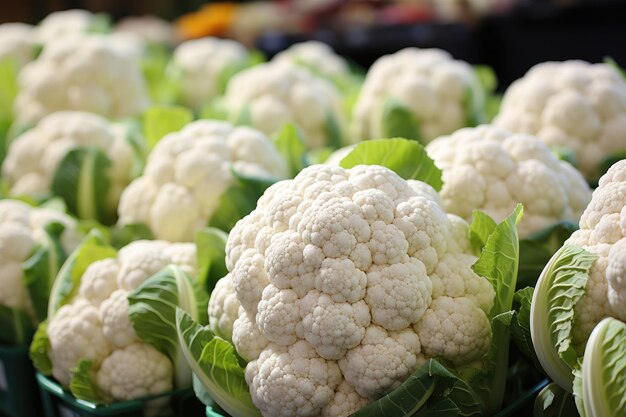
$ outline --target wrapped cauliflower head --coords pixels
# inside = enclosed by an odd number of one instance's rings
[[[35,127],[27,131],[12,141],[2,167],[3,178],[7,181],[12,195],[25,195],[36,196],[50,192],[54,177],[62,162],[71,151],[79,149],[94,148],[103,152],[111,163],[106,172],[110,181],[106,203],[106,211],[115,213],[121,192],[131,181],[136,146],[142,146],[134,142],[131,133],[124,125],[111,123],[101,116],[91,113],[75,111],[63,111],[51,114],[41,119]]]
[[[314,41],[308,41],[295,44],[277,54],[273,59],[274,62],[290,62],[297,65],[300,65],[325,78],[332,80],[342,79],[350,76],[350,72],[348,64],[344,58],[336,54],[331,47],[322,42]]]
[[[405,180],[385,167],[360,165],[350,169],[325,165],[315,165],[305,169],[294,179],[277,183],[267,190],[252,213],[237,223],[226,243],[226,261],[229,273],[218,285],[209,302],[210,324],[231,339],[239,354],[248,361],[245,373],[254,404],[264,416],[346,416],[393,390],[427,359],[435,357],[458,368],[471,363],[487,352],[492,333],[488,316],[494,301],[494,290],[486,278],[476,275],[471,268],[476,259],[469,248],[467,223],[459,217],[446,214],[434,190],[424,183]]]
[[[25,66],[19,74],[19,90],[15,104],[15,113],[18,121],[22,124],[34,124],[47,115],[57,111],[67,110],[88,111],[113,119],[136,116],[142,112],[149,103],[146,86],[137,61],[131,57],[129,52],[121,49],[104,37],[62,38],[46,46],[39,57]]]
[[[33,26],[22,23],[5,23],[0,25],[0,61],[7,59],[14,59],[20,68],[35,57],[35,45],[32,39]]]
[[[353,111],[352,126],[353,134],[362,140],[407,135],[404,131],[400,134],[387,125],[390,115],[402,110],[404,123],[409,116],[413,121],[411,128],[416,131],[411,139],[418,139],[426,143],[439,136],[451,133],[463,127],[477,125],[483,118],[484,97],[478,81],[470,65],[463,61],[455,60],[445,51],[438,49],[407,48],[395,53],[379,58],[368,71],[360,94]]]
[[[443,187],[440,193],[444,208],[470,222],[473,210],[477,209],[485,212],[497,222],[503,221],[520,201],[524,206],[525,214],[517,228],[521,239],[561,221],[577,222],[591,198],[591,190],[582,175],[567,162],[559,160],[541,140],[528,134],[513,134],[503,129],[487,125],[463,129],[449,136],[440,137],[429,143],[426,148],[428,154],[443,172]]]
[[[158,142],[150,154],[143,175],[132,182],[122,193],[118,212],[120,224],[143,223],[150,227],[155,237],[172,241],[193,241],[195,231],[206,226],[219,204],[220,196],[235,182],[231,170],[246,175],[268,178],[282,178],[286,176],[286,164],[269,139],[263,134],[251,128],[231,126],[228,122],[201,120],[189,124],[180,131],[168,135]]]
[[[616,70],[607,64],[592,64],[582,61],[568,61],[564,62],[548,62],[536,65],[522,78],[514,82],[505,92],[499,114],[493,123],[514,132],[529,133],[537,136],[551,147],[570,152],[574,155],[578,167],[587,179],[591,181],[595,180],[601,175],[600,166],[603,160],[626,149],[626,137],[623,133],[626,128],[626,82]]]
[[[171,243],[164,241],[154,241],[138,240],[124,247],[115,255],[91,263],[79,279],[80,286],[76,295],[70,302],[59,308],[49,320],[45,330],[49,341],[48,356],[52,364],[52,376],[65,387],[69,386],[76,369],[82,361],[90,361],[90,378],[103,402],[107,403],[135,399],[171,391],[175,381],[175,370],[171,359],[139,336],[131,320],[129,309],[129,296],[147,280],[170,264],[176,265],[189,276],[196,276],[197,272],[195,244],[189,243]],[[156,308],[154,313],[163,318],[162,313]],[[166,298],[170,303],[172,298],[166,293]],[[165,339],[167,334],[160,334]]]
[[[64,255],[71,252],[77,245],[80,240],[80,234],[76,229],[76,221],[64,213],[50,209],[33,207],[16,200],[5,199],[0,201],[0,270],[0,305],[14,309],[24,311],[35,321],[41,317],[38,311],[46,311],[47,305],[33,305],[40,299],[47,299],[47,292],[34,300],[26,285],[23,268],[24,264],[34,253],[39,248],[47,247],[51,250],[58,249],[49,242],[52,238],[45,229],[48,224],[55,222],[62,225],[63,229],[60,235],[56,237],[61,247],[61,252],[56,256],[50,256],[50,261],[47,266],[60,268]],[[50,274],[55,274],[57,270],[51,270]],[[40,276],[42,282],[46,277]],[[47,285],[42,286],[49,289]]]
[[[307,69],[289,62],[282,61],[258,65],[240,72],[229,81],[223,100],[230,120],[249,125],[269,135],[278,132],[285,123],[293,123],[299,128],[303,135],[306,146],[311,149],[327,146],[340,147],[344,134],[345,119],[340,93],[331,82],[316,76]]]
[[[223,93],[224,77],[229,76],[238,69],[242,69],[249,63],[249,53],[244,46],[233,40],[205,37],[205,38],[183,42],[175,50],[173,56],[173,64],[180,72],[182,102],[188,106],[197,109]]]

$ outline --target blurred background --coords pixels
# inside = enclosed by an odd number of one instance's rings
[[[25,0],[15,2],[4,0],[0,22],[18,21],[36,23],[53,11],[78,8],[107,13],[116,21],[130,15],[155,15],[175,23],[181,39],[211,36],[231,37],[261,50],[269,57],[298,41],[314,39],[328,43],[339,53],[365,68],[380,56],[410,46],[442,48],[471,63],[491,66],[497,74],[500,91],[534,64],[547,60],[584,59],[596,63],[609,55],[623,66],[626,62],[626,0],[352,0],[294,0],[239,2],[211,2],[191,0]]]

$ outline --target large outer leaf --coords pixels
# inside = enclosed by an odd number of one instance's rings
[[[378,112],[375,120],[376,124],[374,131],[377,137],[367,139],[375,139],[397,137],[403,137],[407,139],[425,143],[422,135],[420,123],[415,114],[406,106],[399,101],[393,98],[388,98],[383,103]]]
[[[449,391],[454,385],[458,378],[435,360],[430,359],[410,376],[397,388],[390,393],[376,401],[371,403],[351,415],[351,417],[410,417],[424,406],[432,396]]]
[[[196,232],[195,237],[195,241],[197,250],[198,282],[210,295],[218,280],[223,277],[228,273],[225,263],[225,249],[228,235],[221,230],[214,228],[205,228]]]
[[[578,355],[571,343],[571,334],[574,317],[574,306],[584,294],[585,289],[591,267],[597,256],[588,252],[582,248],[570,245],[565,245],[554,255],[543,271],[537,283],[533,296],[531,308],[530,327],[534,349],[543,368],[552,379],[565,389],[571,392],[573,379],[572,370],[575,366]]]
[[[514,308],[516,313],[511,324],[511,335],[517,346],[524,355],[532,361],[536,369],[543,371],[534,349],[532,341],[530,326],[530,315],[532,298],[534,289],[528,287],[516,292],[514,299]]]
[[[182,347],[184,355],[196,376],[213,399],[232,417],[260,417],[261,415],[254,405],[244,376],[244,370],[241,366],[233,348],[229,343],[215,336],[207,326],[203,327],[198,324],[187,314],[182,309],[177,309],[176,318],[179,342]]]
[[[472,222],[469,231],[469,238],[471,246],[476,255],[478,256],[487,242],[488,238],[495,229],[497,225],[495,221],[485,213],[478,210],[474,210],[472,216]]]
[[[582,387],[584,408],[585,414],[593,417],[598,416],[626,416],[626,396],[624,391],[626,386],[626,324],[614,318],[604,318],[595,328],[589,338],[585,351],[582,367]]]
[[[89,402],[93,404],[101,404],[105,403],[104,399],[100,395],[93,381],[94,380],[93,375],[94,371],[92,361],[86,360],[81,360],[77,366],[71,369],[70,391],[77,399]]]
[[[365,141],[360,143],[339,163],[342,168],[351,168],[357,165],[379,165],[389,168],[405,179],[412,179],[424,182],[432,186],[435,190],[440,191],[443,184],[441,171],[428,156],[423,146],[417,142],[399,138],[385,139]]]
[[[144,128],[144,135],[150,149],[154,148],[159,141],[167,134],[181,130],[184,126],[193,121],[193,113],[187,108],[179,106],[157,106],[149,109],[143,114]]]
[[[52,318],[58,309],[63,305],[70,301],[79,289],[82,276],[88,266],[94,262],[107,258],[115,257],[117,253],[115,249],[107,244],[105,238],[98,230],[94,229],[87,235],[81,243],[69,256],[61,268],[55,279],[50,292],[50,299],[48,305],[48,319]]]
[[[35,368],[41,373],[48,376],[52,374],[52,364],[48,353],[50,349],[50,343],[47,331],[47,321],[40,323],[36,331],[29,349],[29,355]]]
[[[39,245],[29,259],[22,264],[23,278],[35,311],[37,320],[42,322],[47,317],[48,303],[50,292],[55,278],[65,259],[66,255],[60,240],[63,232],[65,228],[63,224],[56,222],[52,222],[44,227],[45,234],[43,243]]]
[[[287,163],[290,178],[295,177],[302,169],[306,167],[306,152],[307,150],[300,132],[296,126],[290,123],[286,123],[281,129],[273,138],[273,142],[276,148]]]
[[[139,338],[148,343],[169,357],[175,365],[177,389],[191,386],[191,371],[184,359],[178,339],[176,328],[176,309],[181,308],[201,323],[208,323],[207,309],[208,303],[208,296],[198,283],[193,281],[179,266],[170,265],[148,279],[137,288],[128,294],[130,320]]]
[[[108,202],[108,196],[111,183],[108,172],[111,167],[111,162],[104,152],[99,149],[91,147],[73,149],[68,152],[62,160],[54,173],[51,184],[51,189],[54,194],[60,196],[65,202],[69,211],[76,216],[82,219],[96,220],[103,224],[113,224],[116,218],[115,208]]]
[[[557,384],[555,383],[551,383],[544,388],[536,397],[534,405],[534,417],[576,417],[577,413],[576,406],[572,394],[566,391]]]

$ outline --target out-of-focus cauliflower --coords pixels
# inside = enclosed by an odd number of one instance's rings
[[[491,328],[487,315],[493,306],[494,290],[486,279],[475,274],[470,267],[477,258],[469,253],[468,226],[461,218],[447,215],[440,205],[435,191],[425,184],[404,180],[391,170],[378,166],[358,166],[348,170],[336,166],[316,165],[305,169],[293,180],[279,182],[268,189],[258,202],[256,210],[240,221],[230,233],[226,249],[226,261],[234,293],[241,306],[233,330],[233,344],[248,361],[246,377],[254,403],[264,416],[347,416],[367,403],[389,393],[428,358],[435,357],[455,366],[464,366],[481,357],[487,351],[491,338]],[[224,294],[219,293],[217,303],[223,304]]]
[[[449,136],[440,137],[429,143],[426,148],[429,155],[443,172],[443,187],[440,193],[445,209],[470,221],[474,209],[484,211],[497,222],[502,221],[515,207],[518,202],[524,205],[524,216],[518,226],[519,236],[523,238],[561,221],[577,222],[591,198],[591,190],[580,173],[568,163],[557,158],[543,142],[531,135],[510,133],[503,129],[487,125],[474,128],[462,129]]]
[[[308,41],[293,45],[285,50],[277,54],[272,61],[279,62],[285,61],[293,63],[297,65],[301,65],[319,75],[332,80],[341,79],[349,76],[349,67],[345,59],[334,52],[331,47],[324,43],[316,41]]]
[[[80,278],[80,286],[76,298],[60,308],[50,319],[46,330],[50,341],[49,356],[53,367],[52,374],[65,388],[70,384],[72,370],[83,360],[91,360],[94,381],[106,401],[110,402],[134,399],[170,391],[173,385],[173,365],[169,358],[141,340],[137,335],[129,317],[128,294],[157,272],[180,259],[189,259],[186,263],[178,265],[192,276],[196,276],[195,245],[191,243],[171,243],[164,241],[150,241],[140,240],[123,247],[118,253],[116,258],[107,258],[91,263]],[[190,256],[179,256],[184,252]],[[177,254],[176,259],[170,254]]]
[[[316,76],[306,69],[291,63],[282,61],[259,65],[243,71],[234,76],[228,84],[224,98],[224,104],[232,121],[243,121],[269,135],[275,133],[286,123],[294,123],[301,130],[307,147],[311,149],[327,146],[339,146],[342,138],[345,122],[340,94],[332,83]]]
[[[95,14],[89,11],[80,9],[72,9],[68,10],[54,12],[46,16],[38,25],[35,33],[37,41],[43,45],[47,45],[60,39],[75,38],[82,37],[91,32],[101,32],[106,29],[102,24],[106,22],[106,18],[103,22],[103,15]]]
[[[62,38],[45,47],[38,59],[24,66],[19,76],[19,91],[15,105],[15,112],[18,122],[25,124],[33,124],[50,113],[63,110],[77,110],[93,112],[108,118],[119,118],[136,116],[148,106],[147,89],[138,64],[127,52],[123,51],[103,37]]]
[[[14,59],[19,67],[21,67],[34,58],[35,52],[35,46],[32,37],[33,26],[22,23],[6,23],[0,25],[0,61],[7,59]]]
[[[109,211],[115,212],[122,190],[131,182],[134,153],[133,147],[128,138],[129,133],[123,125],[111,124],[105,118],[91,113],[75,111],[63,111],[47,115],[34,127],[12,141],[2,167],[3,176],[10,188],[10,193],[14,195],[38,195],[49,191],[54,174],[64,157],[72,150],[85,147],[94,147],[104,152],[112,162],[108,174],[111,181],[108,198]]]
[[[221,84],[223,76],[239,69],[243,69],[248,62],[249,58],[248,52],[244,46],[232,40],[207,37],[201,39],[186,41],[177,47],[173,55],[173,66],[180,70],[182,96],[182,100],[185,105],[198,109],[212,99],[223,93]]]
[[[171,46],[176,43],[176,34],[173,25],[169,22],[153,15],[146,15],[142,16],[130,16],[122,19],[115,25],[115,33],[129,34],[137,37],[147,44]]]
[[[62,212],[50,209],[32,207],[20,201],[6,199],[0,201],[0,305],[25,311],[34,316],[33,304],[25,284],[22,267],[23,263],[30,257],[38,244],[44,244],[47,237],[44,227],[51,222],[58,222],[65,226],[61,239],[62,246],[66,253],[70,253],[79,242],[80,235],[76,228],[76,221]]]
[[[375,62],[367,73],[361,92],[353,111],[353,133],[360,139],[380,139],[386,134],[381,131],[384,115],[383,107],[390,100],[394,100],[407,109],[416,120],[420,130],[421,139],[427,142],[439,136],[451,133],[463,127],[474,125],[482,120],[483,116],[484,97],[478,81],[470,65],[463,61],[455,60],[445,51],[437,49],[406,48],[396,53],[382,57]]]
[[[202,120],[189,124],[180,131],[166,135],[151,152],[143,175],[131,183],[122,194],[118,211],[120,224],[142,222],[150,227],[155,237],[172,241],[192,241],[196,230],[206,226],[211,216],[218,206],[221,194],[233,183],[231,168],[241,173],[264,177],[282,178],[286,176],[286,164],[268,138],[258,131],[245,127],[235,127],[225,122]]]
[[[582,61],[568,61],[564,62],[548,62],[536,65],[522,78],[514,82],[505,92],[500,111],[494,123],[513,132],[534,134],[551,147],[572,152],[581,171],[588,180],[592,181],[598,178],[600,165],[603,159],[626,149],[626,82],[616,70],[607,64],[592,64]]]

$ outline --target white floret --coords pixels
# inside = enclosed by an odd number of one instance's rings
[[[249,362],[257,359],[261,353],[267,346],[270,342],[260,332],[255,323],[255,318],[250,316],[243,308],[240,308],[238,317],[233,324],[232,341],[239,355],[247,361]]]
[[[102,330],[104,335],[108,342],[116,348],[123,348],[140,340],[139,339],[131,322],[129,314],[129,309],[128,292],[123,289],[118,289],[111,294],[107,299],[102,302],[99,308],[99,316],[102,323]]]
[[[234,76],[228,84],[224,98],[224,103],[230,115],[231,120],[235,121],[246,115],[250,118],[249,125],[269,135],[275,133],[287,122],[294,123],[302,131],[307,148],[318,148],[329,144],[331,138],[329,134],[329,118],[334,117],[340,133],[345,122],[339,92],[329,81],[316,77],[307,70],[288,62],[274,62],[255,66],[241,72]]]
[[[233,325],[239,314],[240,302],[237,300],[230,273],[217,282],[211,294],[208,306],[208,312],[209,322],[212,332],[226,340],[231,340],[233,336]]]
[[[105,398],[113,402],[131,400],[165,393],[173,390],[173,367],[169,358],[146,343],[134,343],[124,348],[113,351],[102,363],[95,377],[98,386]]]
[[[50,320],[47,327],[47,332],[50,343],[49,355],[52,363],[52,374],[65,388],[70,384],[71,370],[78,365],[81,360],[91,360],[94,367],[98,367],[105,358],[111,351],[112,347],[105,338],[102,329],[102,324],[98,315],[98,310],[86,300],[78,298],[73,303],[62,306]]]
[[[80,9],[71,9],[50,13],[44,18],[35,29],[36,36],[39,43],[46,45],[61,39],[74,38],[78,38],[86,36],[87,32],[93,27],[96,22],[97,16],[89,11]]]
[[[89,265],[83,274],[79,291],[80,297],[84,298],[97,307],[115,291],[118,287],[117,279],[119,271],[119,263],[116,259],[108,258],[93,263]]]
[[[5,23],[0,25],[0,62],[10,59],[14,60],[19,69],[34,58],[35,54],[35,46],[32,38],[33,26],[22,23]]]
[[[130,34],[149,44],[153,44],[169,46],[175,42],[177,37],[173,25],[169,22],[153,15],[144,15],[142,16],[129,16],[122,19],[116,24],[115,29],[116,33]]]
[[[313,72],[331,80],[337,80],[349,76],[349,67],[345,59],[335,53],[330,46],[324,43],[316,41],[308,41],[295,44],[277,54],[272,60],[275,62],[288,62],[305,67]]]
[[[525,76],[513,83],[505,93],[496,124],[512,131],[536,135],[549,146],[570,151],[574,154],[579,167],[587,180],[596,180],[599,174],[599,165],[603,159],[626,148],[626,139],[622,133],[626,125],[626,83],[621,75],[607,64],[592,64],[582,61],[568,61],[564,62],[547,62],[539,64],[530,69]]]
[[[342,381],[337,389],[332,401],[323,409],[320,415],[322,417],[347,417],[362,408],[369,403],[368,399],[361,396],[357,393],[353,386],[352,386],[344,380]]]
[[[120,224],[143,223],[149,226],[156,238],[176,242],[193,241],[195,231],[206,226],[211,216],[218,207],[221,194],[233,183],[231,170],[238,161],[258,165],[257,171],[265,178],[283,178],[286,174],[286,165],[267,137],[249,128],[235,127],[226,122],[201,120],[187,125],[181,131],[169,134],[158,143],[149,156],[143,175],[134,181],[122,194],[118,211]]]
[[[103,37],[60,38],[46,47],[37,59],[24,66],[19,77],[19,92],[16,98],[15,111],[20,123],[33,124],[52,112],[66,110],[75,110],[92,112],[111,119],[137,116],[148,106],[147,90],[137,62]]]
[[[223,75],[226,71],[241,69],[248,63],[249,55],[245,47],[234,40],[207,37],[203,38],[185,41],[176,48],[173,54],[173,64],[180,72],[183,104],[198,109],[212,99],[223,93],[221,83]]]
[[[449,136],[440,137],[428,144],[427,153],[443,171],[443,187],[440,193],[445,209],[471,222],[472,211],[478,209],[488,214],[497,222],[502,221],[515,207],[519,201],[524,205],[525,215],[518,227],[520,237],[523,238],[561,221],[577,221],[591,197],[590,189],[581,174],[571,167],[567,162],[558,160],[538,138],[523,134],[514,134],[497,127],[485,125],[474,128],[463,129]]]
[[[480,113],[483,99],[479,84],[469,64],[453,59],[447,52],[437,49],[406,48],[396,53],[379,58],[372,66],[368,72],[359,97],[353,111],[353,133],[361,139],[382,139],[381,125],[383,114],[382,108],[387,100],[391,99],[395,100],[410,110],[419,123],[422,139],[429,141],[440,135],[448,134],[468,125],[468,120],[477,117]]]

